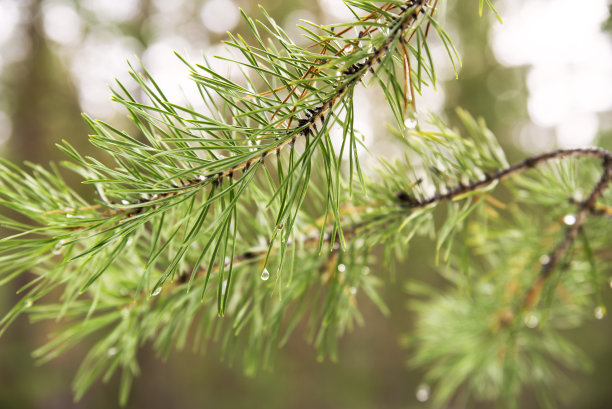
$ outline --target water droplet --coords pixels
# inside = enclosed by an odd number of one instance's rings
[[[162,289],[163,288],[159,287],[153,291],[152,296],[156,296],[160,294]]]
[[[265,281],[269,279],[270,275],[270,274],[267,269],[264,269],[261,275],[261,280]]]
[[[25,302],[24,306],[25,308],[29,308],[33,305],[33,301],[31,299],[27,299]]]
[[[129,205],[130,204],[129,201],[125,200],[121,200],[121,204],[125,205]]]
[[[595,308],[594,313],[596,319],[600,320],[604,318],[606,314],[606,310],[605,306],[599,306]]]
[[[572,214],[568,214],[564,216],[563,221],[565,225],[571,226],[575,224],[576,223],[576,219],[575,215]]]
[[[227,287],[227,280],[224,280],[222,284],[222,293],[225,293],[225,291]]]
[[[57,255],[61,254],[61,249],[65,241],[62,239],[57,242],[53,250],[52,249],[52,254]]]
[[[407,129],[414,129],[417,125],[417,120],[418,119],[409,117],[405,119],[404,124]]]
[[[611,289],[612,287],[612,276],[609,280],[609,285]]]
[[[225,266],[229,266],[231,261],[231,258],[229,257],[225,257],[224,261],[225,265]]]
[[[420,402],[425,402],[430,399],[430,394],[431,390],[429,385],[423,383],[418,386],[416,392],[416,399]]]
[[[357,292],[357,288],[353,286],[349,288],[351,289],[349,290],[352,295],[355,295]]]
[[[363,275],[369,275],[370,273],[370,268],[366,266],[366,267],[363,268]]]
[[[545,254],[546,255],[542,255],[539,259],[540,264],[545,265],[549,263],[550,263],[550,258],[549,256]]]
[[[526,315],[524,320],[525,324],[528,328],[535,328],[537,327],[539,323],[539,319],[535,314],[531,313]]]
[[[113,347],[112,347],[108,349],[107,354],[109,357],[112,356],[113,356],[117,354],[117,348]]]
[[[346,270],[346,266],[343,264],[339,264],[337,267],[338,271],[341,272],[345,272]]]

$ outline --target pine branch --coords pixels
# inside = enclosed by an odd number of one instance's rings
[[[184,181],[181,186],[174,185],[172,190],[164,193],[156,194],[147,199],[141,199],[134,203],[122,203],[123,207],[116,212],[121,213],[126,212],[128,218],[143,212],[148,207],[163,199],[172,197],[178,194],[189,191],[193,188],[199,189],[210,183],[220,186],[224,178],[232,179],[240,172],[246,173],[253,166],[258,163],[263,165],[266,158],[273,155],[279,155],[281,150],[289,145],[292,149],[300,137],[312,136],[318,133],[317,122],[323,127],[327,115],[331,115],[334,106],[346,96],[351,88],[361,81],[368,72],[375,73],[375,67],[389,54],[391,45],[415,23],[420,14],[425,13],[425,6],[428,2],[423,0],[415,1],[411,0],[403,7],[393,23],[380,48],[374,48],[364,61],[351,64],[340,72],[341,76],[348,79],[337,86],[325,102],[318,106],[312,106],[306,109],[306,118],[298,119],[298,125],[287,131],[287,137],[278,136],[274,138],[277,143],[257,151],[257,155],[249,155],[248,159],[242,161],[224,170],[204,175],[199,175],[192,179]],[[315,69],[314,64],[307,69],[305,77],[312,73]],[[362,36],[376,31],[376,29],[367,29]],[[395,5],[388,5],[381,8],[387,9]],[[348,45],[336,53],[338,56]],[[374,12],[366,17],[375,17]],[[337,35],[347,32],[348,28]],[[289,122],[294,118],[290,117]]]
[[[540,354],[542,341],[526,331],[515,317],[542,311],[562,321],[580,322],[601,280],[608,227],[587,224],[588,215],[608,215],[612,154],[600,148],[556,150],[509,165],[501,148],[483,122],[458,109],[457,114],[468,135],[464,136],[435,117],[407,131],[406,121],[416,110],[415,96],[437,80],[427,41],[430,29],[437,33],[455,68],[462,63],[449,37],[434,17],[439,1],[391,1],[380,5],[368,0],[345,0],[351,8],[367,14],[356,21],[329,26],[302,27],[312,45],[297,46],[263,9],[264,23],[243,15],[253,42],[233,34],[225,44],[238,55],[224,59],[240,68],[242,77],[215,72],[207,61],[195,66],[181,57],[202,96],[202,108],[173,104],[145,68],[130,72],[146,97],[137,99],[120,83],[113,99],[125,106],[138,133],[135,137],[106,123],[85,117],[92,129],[91,143],[112,157],[113,165],[80,154],[66,142],[60,147],[74,161],[64,164],[95,188],[101,200],[91,204],[67,186],[57,170],[30,164],[27,172],[4,160],[0,164],[0,203],[10,211],[0,221],[12,233],[0,240],[0,284],[29,271],[35,277],[19,290],[25,297],[0,321],[0,333],[24,310],[35,320],[61,319],[67,324],[34,354],[43,361],[54,358],[93,333],[101,334],[79,369],[74,387],[79,398],[98,377],[109,378],[117,368],[123,369],[121,400],[125,403],[132,377],[138,373],[136,357],[139,346],[148,341],[165,357],[173,347],[182,347],[194,327],[199,338],[214,338],[222,344],[223,357],[243,356],[247,373],[269,366],[273,349],[286,343],[296,327],[303,327],[319,356],[337,358],[337,339],[363,321],[357,303],[359,293],[388,313],[378,292],[381,280],[368,272],[376,245],[384,248],[383,269],[387,270],[407,252],[410,241],[418,235],[435,241],[436,267],[442,261],[455,290],[445,294],[418,288],[429,300],[417,306],[422,322],[415,331],[415,363],[430,367],[427,377],[441,384],[436,400],[443,403],[454,395],[465,378],[475,395],[498,396],[533,382],[526,367],[533,354],[546,373],[571,348],[550,329],[545,335],[547,354]],[[384,94],[399,129],[391,129],[406,152],[402,162],[381,161],[378,178],[371,179],[361,172],[354,126],[353,91],[370,73]],[[584,201],[572,199],[577,187],[591,182],[598,175],[599,181]],[[502,203],[491,191],[504,181],[512,193],[511,203]],[[342,146],[337,150],[328,132],[334,123],[343,127]],[[560,232],[559,213],[577,206],[575,218]],[[576,161],[585,157],[603,161],[603,174],[591,162],[576,170]],[[43,298],[57,289],[64,291],[57,303],[41,304]],[[524,204],[547,207],[548,214],[536,218]],[[352,194],[355,173],[366,194]],[[537,263],[544,248],[548,255],[547,263]],[[572,257],[576,265],[561,262]],[[492,386],[483,394],[482,385]]]
[[[443,202],[464,199],[470,195],[478,194],[484,189],[495,183],[499,183],[524,171],[534,169],[552,161],[574,158],[601,158],[604,170],[601,178],[586,200],[581,202],[570,201],[578,206],[579,210],[573,223],[567,228],[563,239],[547,258],[547,262],[543,264],[538,280],[526,295],[525,309],[532,308],[544,283],[558,264],[569,245],[576,237],[589,214],[598,214],[605,211],[598,207],[596,202],[609,186],[612,172],[612,153],[600,148],[575,148],[556,150],[527,158],[513,165],[499,170],[494,173],[485,175],[483,179],[459,185],[449,188],[448,192],[442,194],[438,193],[428,198],[416,199],[404,191],[398,192],[396,197],[399,202],[399,207],[395,212],[391,211],[386,214],[391,214],[394,218],[408,210],[408,214],[417,209],[437,206]],[[363,221],[347,225],[344,231],[345,238],[359,237],[367,234],[369,228],[380,229],[379,221],[387,218],[377,214],[370,219],[366,213]],[[269,250],[249,251],[236,255],[231,262],[235,264],[254,261],[263,258],[268,254]],[[323,236],[323,240],[331,250],[336,250],[341,246],[337,237],[331,243],[333,230],[329,229]],[[294,242],[306,246],[316,246],[320,241],[320,237],[304,235]],[[359,206],[363,209],[384,205],[377,202]],[[185,279],[188,275],[183,273],[177,282],[179,286],[186,283]],[[343,219],[348,215],[355,213],[354,210],[339,213]],[[395,201],[383,204],[388,208],[393,209]],[[216,272],[221,265],[216,263],[211,271]],[[201,269],[198,276],[207,272]],[[325,223],[320,222],[318,228]],[[227,259],[224,264],[230,264]],[[291,241],[288,245],[295,245]]]
[[[502,181],[524,170],[535,168],[549,161],[567,158],[578,157],[591,157],[603,160],[604,173],[600,182],[591,194],[595,194],[595,200],[590,198],[585,202],[580,204],[581,210],[586,209],[585,214],[594,210],[596,200],[603,192],[607,186],[609,181],[609,176],[606,176],[609,171],[612,154],[604,149],[598,148],[576,148],[574,149],[562,149],[549,152],[528,158],[516,164],[491,174],[487,174],[480,180],[472,181],[465,185],[461,184],[449,189],[448,192],[442,194],[438,193],[431,197],[423,199],[415,199],[405,192],[398,192],[398,198],[406,207],[414,209],[422,208],[445,201],[450,201],[462,196],[473,193],[494,183]]]
[[[575,217],[571,219],[566,230],[563,238],[545,259],[540,272],[538,279],[528,291],[526,295],[523,307],[526,310],[531,309],[538,300],[540,294],[543,286],[550,276],[561,260],[567,249],[576,238],[586,220],[588,215],[596,212],[596,204],[598,200],[609,186],[612,179],[612,153],[601,149],[593,149],[588,153],[596,153],[596,157],[602,159],[603,172],[601,178],[591,192],[586,200],[578,204],[578,211]]]

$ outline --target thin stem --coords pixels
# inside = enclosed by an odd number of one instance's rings
[[[423,208],[444,201],[449,201],[466,194],[472,193],[493,183],[500,182],[512,176],[525,170],[537,167],[552,160],[556,160],[573,157],[590,157],[602,159],[604,162],[604,166],[610,166],[609,164],[612,159],[612,153],[600,148],[577,148],[573,149],[561,149],[528,158],[509,167],[499,170],[492,174],[488,174],[482,179],[465,184],[460,184],[443,194],[437,193],[431,197],[419,200],[401,191],[398,197],[403,205],[411,209]],[[591,210],[596,203],[588,201]]]
[[[157,201],[169,198],[193,189],[200,189],[211,183],[218,185],[226,178],[232,178],[259,163],[264,163],[266,157],[279,153],[287,146],[293,147],[299,138],[312,135],[318,121],[325,123],[326,116],[331,115],[334,107],[348,94],[350,89],[355,85],[369,72],[374,72],[376,64],[380,63],[389,52],[392,44],[395,41],[412,27],[422,13],[426,13],[426,6],[432,0],[407,0],[395,20],[385,40],[379,49],[374,49],[364,62],[356,63],[342,70],[342,76],[350,78],[340,83],[329,98],[319,106],[308,110],[311,114],[306,118],[298,120],[298,124],[286,133],[290,136],[273,146],[261,149],[258,155],[245,160],[225,170],[206,175],[201,175],[183,182],[182,186],[175,186],[171,192],[155,195],[147,199],[142,199],[135,203],[129,203],[104,216],[114,216],[125,212],[125,219],[140,214],[148,207],[154,207]]]
[[[607,152],[603,157],[603,172],[599,181],[593,189],[587,199],[578,205],[579,209],[574,223],[566,228],[564,237],[548,255],[546,259],[546,263],[542,264],[539,276],[536,281],[528,291],[523,304],[523,310],[530,310],[537,302],[543,286],[561,260],[566,250],[575,239],[586,220],[588,215],[596,210],[595,206],[597,201],[608,187],[612,178],[612,155]]]
[[[585,222],[589,214],[602,214],[602,207],[597,205],[597,201],[609,185],[612,178],[612,153],[600,148],[577,148],[575,149],[561,149],[528,158],[514,165],[500,170],[493,174],[486,175],[483,179],[471,182],[466,185],[460,184],[444,194],[437,194],[426,199],[418,200],[404,192],[399,192],[398,197],[404,207],[411,209],[425,208],[443,201],[450,201],[457,197],[474,192],[493,183],[500,182],[524,170],[531,169],[553,160],[574,157],[589,157],[602,159],[603,171],[602,176],[585,201],[577,203],[579,208],[574,225],[567,227],[563,238],[551,252],[547,255],[546,262],[542,265],[538,279],[527,292],[523,305],[523,310],[529,310],[536,304],[543,286],[561,260],[567,249],[575,239],[580,229]],[[603,215],[607,208],[603,207]]]
[[[561,149],[528,158],[513,165],[486,176],[481,180],[472,182],[466,185],[459,185],[444,194],[437,194],[429,198],[418,200],[401,191],[398,197],[403,212],[407,207],[411,210],[428,207],[466,194],[475,192],[495,182],[500,182],[513,176],[523,171],[541,166],[550,161],[574,157],[585,157],[598,158],[602,160],[604,170],[599,181],[585,201],[577,203],[579,209],[575,223],[567,228],[563,239],[553,250],[549,255],[549,261],[543,265],[538,279],[528,292],[524,304],[525,309],[531,308],[536,301],[543,285],[561,259],[566,250],[573,241],[589,214],[597,214],[601,211],[597,201],[609,185],[612,178],[612,153],[600,148],[577,148],[575,149]],[[343,230],[345,239],[363,234],[372,226],[389,215],[387,214],[373,217],[353,224]],[[244,262],[250,262],[265,256],[268,250],[253,250],[236,255],[233,261],[234,265]],[[304,245],[318,245],[320,238],[315,235],[305,235],[298,242]],[[331,234],[327,233],[323,240],[326,244],[331,244]],[[183,282],[180,275],[175,287],[181,286]],[[381,203],[376,203],[374,207],[379,207]],[[220,267],[216,263],[214,271]],[[354,213],[350,209],[346,213]],[[296,244],[289,241],[288,245]]]

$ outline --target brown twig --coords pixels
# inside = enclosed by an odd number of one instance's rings
[[[603,151],[604,153],[602,158],[603,166],[602,176],[591,192],[586,200],[578,204],[578,211],[575,217],[574,223],[566,227],[565,233],[563,238],[547,256],[541,268],[538,278],[528,291],[523,304],[523,310],[530,310],[537,302],[542,289],[545,283],[561,260],[567,249],[575,239],[586,220],[588,215],[596,210],[597,201],[603,194],[605,190],[609,185],[612,178],[612,156],[609,152]]]
[[[419,200],[405,192],[399,192],[397,196],[403,206],[412,210],[427,207],[445,201],[449,201],[468,194],[473,193],[493,183],[500,182],[522,171],[537,167],[549,161],[572,157],[589,157],[601,159],[603,168],[602,176],[585,201],[577,203],[579,209],[574,223],[566,228],[563,238],[545,259],[547,263],[543,263],[537,280],[527,292],[523,305],[523,310],[529,310],[536,304],[543,286],[561,260],[567,249],[574,240],[589,214],[600,214],[608,208],[598,205],[597,201],[609,185],[612,178],[612,153],[600,148],[577,148],[575,149],[561,149],[528,158],[516,164],[491,174],[486,175],[483,179],[464,184],[459,184],[442,195],[438,193],[428,198]]]
[[[309,114],[306,118],[298,120],[298,125],[288,131],[289,137],[281,141],[275,145],[261,150],[257,155],[227,169],[206,175],[201,175],[183,182],[182,186],[173,185],[174,189],[168,192],[154,195],[136,202],[126,204],[113,210],[107,210],[103,216],[110,217],[125,214],[122,220],[135,216],[145,211],[147,207],[154,207],[157,202],[193,189],[199,189],[209,184],[220,185],[224,178],[232,178],[241,172],[245,173],[253,166],[259,163],[264,163],[266,157],[279,153],[287,146],[293,147],[298,139],[303,136],[313,135],[318,121],[325,122],[325,118],[330,115],[336,104],[346,95],[350,88],[358,82],[382,60],[390,50],[391,44],[416,22],[421,13],[425,13],[425,6],[432,0],[408,0],[397,17],[395,25],[391,29],[381,47],[373,50],[370,56],[366,58],[364,62],[354,64],[344,69],[341,74],[351,78],[337,86],[334,92],[327,100],[317,107],[308,110]]]
[[[500,182],[516,174],[525,170],[537,167],[549,161],[572,157],[589,157],[598,158],[607,161],[612,157],[612,153],[600,148],[577,148],[573,149],[561,149],[528,158],[509,167],[499,170],[492,174],[486,174],[482,179],[470,182],[466,184],[461,183],[443,194],[437,193],[430,197],[419,200],[404,193],[400,199],[406,207],[413,209],[418,208],[423,208],[444,201],[452,200],[460,196],[472,193],[493,183]],[[594,207],[594,201],[589,207]]]
[[[571,233],[571,237],[566,237],[555,250],[556,255],[550,257],[550,262],[542,267],[552,270],[569,244],[574,238],[579,228],[583,223],[589,213],[597,212],[598,208],[596,202],[608,185],[612,176],[612,153],[599,148],[578,148],[558,150],[528,158],[513,165],[486,176],[481,180],[464,185],[459,185],[444,194],[436,194],[432,197],[420,200],[416,199],[405,192],[398,193],[397,198],[400,202],[401,208],[413,210],[423,208],[454,199],[467,194],[476,192],[492,183],[502,181],[522,171],[534,168],[553,160],[557,160],[572,157],[590,157],[602,159],[605,171],[600,180],[587,200],[580,203],[580,211],[576,217],[576,223],[567,230]],[[378,216],[354,224],[343,230],[345,238],[359,235],[373,223],[378,221],[385,216]],[[234,261],[252,260],[265,256],[267,250],[259,253],[250,251],[238,256]],[[319,242],[320,238],[316,235],[306,235],[300,242],[307,245]],[[328,243],[332,235],[327,233],[324,241]],[[347,213],[354,213],[354,209],[349,209]],[[550,271],[542,274],[550,275]],[[324,223],[321,219],[317,223]],[[381,204],[377,202],[376,207]],[[320,224],[316,230],[320,229]]]
[[[597,202],[612,180],[612,153],[600,148],[578,148],[557,150],[528,158],[513,165],[486,176],[481,180],[464,185],[460,184],[445,194],[437,194],[429,198],[419,200],[404,192],[399,192],[396,196],[400,203],[400,211],[424,208],[468,194],[473,193],[495,182],[500,182],[523,171],[540,166],[550,161],[573,157],[589,157],[602,159],[604,171],[599,181],[585,201],[581,202],[574,202],[580,207],[574,224],[568,227],[563,239],[550,254],[546,263],[542,265],[539,278],[528,292],[523,307],[527,309],[531,308],[535,303],[543,285],[561,259],[566,250],[576,236],[590,213],[597,214],[599,206]],[[359,236],[373,224],[388,216],[378,215],[354,224],[343,230],[344,238]],[[231,262],[235,265],[239,263],[256,261],[266,256],[269,250],[250,250],[236,255]],[[315,246],[320,242],[320,237],[315,234],[302,236],[298,242],[305,246]],[[191,276],[186,273],[178,276],[176,281],[168,288],[172,292],[189,282]],[[339,249],[338,237],[330,250],[331,254]],[[328,231],[323,239],[330,246],[332,235]],[[215,263],[210,272],[216,272],[221,267],[221,263]],[[195,279],[208,272],[205,268],[196,273]],[[135,305],[140,302],[138,297],[129,305]],[[348,214],[354,213],[354,209],[349,209]],[[317,223],[326,222],[320,218]],[[420,184],[420,180],[414,184]],[[320,229],[320,224],[316,230]]]

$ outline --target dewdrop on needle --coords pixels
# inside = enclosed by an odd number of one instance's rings
[[[594,313],[596,319],[600,320],[604,318],[606,314],[606,308],[603,306],[599,306],[595,308]]]
[[[407,117],[404,122],[404,126],[408,129],[412,129],[416,128],[417,124],[417,119],[415,118]]]
[[[430,393],[431,391],[429,385],[423,383],[423,384],[419,385],[416,391],[416,399],[420,402],[426,402],[430,397]]]
[[[526,316],[524,320],[525,324],[527,327],[532,329],[537,327],[539,323],[539,321],[538,317],[534,314],[531,313]]]
[[[576,223],[576,219],[575,215],[571,214],[568,214],[564,216],[563,221],[567,226],[571,226],[575,224]]]

